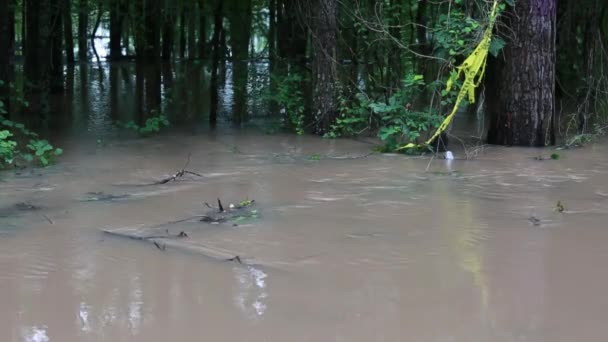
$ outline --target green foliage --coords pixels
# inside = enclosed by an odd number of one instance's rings
[[[358,93],[353,99],[349,99],[343,96],[339,96],[339,109],[340,113],[334,124],[332,124],[329,132],[324,135],[325,138],[331,138],[355,136],[361,133],[368,128],[373,118],[373,112],[370,107],[371,102],[365,94]]]
[[[160,132],[164,127],[169,127],[170,123],[167,117],[163,114],[159,114],[151,117],[146,120],[143,126],[140,126],[133,121],[130,121],[126,123],[118,122],[117,123],[118,126],[128,130],[134,131],[141,136],[149,136]]]
[[[7,165],[11,165],[13,162],[15,154],[15,150],[17,146],[16,142],[10,139],[13,135],[7,130],[0,130],[0,168],[4,167]]]
[[[297,73],[290,73],[288,76],[282,76],[272,75],[276,83],[276,92],[273,94],[269,94],[265,97],[270,101],[276,103],[279,107],[286,127],[300,135],[304,134],[304,117],[305,105],[301,84],[303,80],[302,76]]]
[[[36,162],[43,166],[47,166],[53,163],[56,157],[62,154],[63,150],[52,145],[46,140],[38,138],[38,135],[26,128],[23,124],[14,122],[4,118],[0,114],[0,169],[14,164],[17,158],[26,162]],[[29,140],[24,151],[20,150],[18,140]]]
[[[31,161],[35,159],[39,161],[42,166],[47,166],[51,164],[54,160],[54,158],[63,154],[63,150],[59,148],[54,148],[47,140],[33,139],[27,144],[27,148],[33,153],[33,155],[29,153],[23,154],[24,159]]]
[[[30,130],[23,124],[5,118],[6,111],[4,102],[0,100],[0,168],[4,168],[15,164],[18,159],[29,163],[36,162],[43,166],[49,166],[54,160],[54,158],[62,154],[63,150],[52,145],[46,140],[39,138],[38,134]],[[17,96],[11,100],[24,106],[27,106],[27,102],[23,101],[22,96]],[[24,151],[19,148],[19,143],[23,141],[29,141],[26,145],[26,150]]]
[[[393,151],[405,144],[411,142],[416,142],[423,132],[436,128],[442,122],[442,117],[431,110],[423,111],[418,111],[413,109],[412,102],[424,88],[425,84],[422,75],[410,75],[404,82],[404,87],[389,98],[388,103],[381,102],[371,103],[370,107],[374,113],[380,116],[381,122],[381,127],[378,133],[379,137],[384,144],[384,151]]]
[[[448,61],[452,64],[456,62],[457,57],[468,56],[473,50],[483,34],[485,27],[481,22],[465,15],[464,10],[463,1],[456,1],[449,13],[441,14],[433,29],[433,41],[435,48],[434,54],[438,57],[442,58]],[[494,36],[490,44],[489,51],[493,56],[497,56],[507,43],[504,39]],[[506,4],[500,4],[499,11],[505,10]]]
[[[456,63],[456,56],[464,56],[469,54],[474,48],[476,43],[484,28],[475,19],[465,16],[464,12],[457,6],[449,13],[441,14],[434,29],[434,45],[436,49],[435,56],[448,60],[452,63]]]

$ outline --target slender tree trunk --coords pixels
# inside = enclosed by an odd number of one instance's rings
[[[14,8],[15,4],[13,0],[7,1],[9,0],[2,1],[0,0],[0,100],[4,106],[3,108],[6,113],[10,115],[10,82],[12,81],[14,48]],[[0,109],[0,115],[4,114]]]
[[[198,0],[199,14],[199,30],[198,53],[198,58],[202,59],[206,58],[207,34],[207,13],[204,0]]]
[[[211,71],[211,76],[210,89],[211,93],[210,100],[210,108],[209,123],[212,128],[216,127],[217,119],[217,113],[219,97],[218,71],[222,50],[220,46],[221,39],[221,35],[223,35],[223,11],[222,0],[217,1],[217,6],[214,12],[214,28],[212,42],[211,42],[213,51]]]
[[[488,109],[492,118],[488,139],[490,143],[506,145],[541,146],[554,143],[555,81],[555,66],[556,0],[521,0],[516,2],[514,9],[510,10],[510,26],[514,39],[503,49],[504,59],[496,60],[496,70],[489,70],[488,74],[496,83],[485,88],[497,92],[488,97],[496,100],[488,102]]]
[[[180,50],[179,51],[180,59],[185,59],[186,45],[186,7],[183,3],[180,9],[179,35],[179,46]]]
[[[336,63],[337,49],[337,0],[316,0],[313,9],[313,23],[312,27],[313,43],[313,59],[312,63],[313,83],[313,109],[312,113],[314,122],[314,129],[315,133],[321,135],[327,132],[337,116],[336,84],[338,83],[338,79]]]
[[[89,13],[88,4],[88,0],[79,0],[78,30],[78,54],[80,62],[88,60],[88,38],[87,40],[88,32],[88,23]]]
[[[276,45],[277,37],[276,28],[277,0],[269,0],[269,20],[268,43],[269,59],[268,70],[270,77],[270,91],[273,95],[276,91]],[[278,112],[278,109],[275,101],[270,101],[269,106],[269,111],[271,116],[276,116]]]
[[[231,0],[232,7],[228,15],[230,23],[230,38],[233,55],[232,65],[233,75],[234,102],[233,109],[233,123],[238,126],[247,118],[247,93],[248,71],[249,45],[251,34],[252,12],[252,4],[251,0]]]
[[[193,59],[196,58],[196,36],[195,32],[196,26],[196,7],[194,3],[193,3],[188,6],[187,19],[187,54],[189,59]]]
[[[64,39],[65,45],[66,56],[66,60],[69,65],[73,64],[75,60],[74,53],[74,38],[72,26],[72,9],[71,0],[62,0],[63,18]]]

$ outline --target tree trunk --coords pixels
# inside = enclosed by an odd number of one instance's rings
[[[503,50],[504,57],[493,61],[495,65],[488,72],[488,81],[495,83],[485,88],[494,93],[487,97],[494,101],[488,101],[488,109],[492,119],[487,141],[494,144],[530,146],[543,146],[555,143],[554,130],[555,95],[555,72],[556,0],[521,0],[516,2],[515,7],[509,10],[510,28],[514,38]]]
[[[275,76],[276,56],[276,20],[277,0],[269,0],[269,21],[268,42],[269,60],[268,71],[270,76],[269,85],[270,93],[273,94],[276,92],[276,80]],[[277,105],[275,101],[270,101],[269,105],[269,109],[270,115],[274,117],[278,112]]]
[[[155,62],[159,60],[160,56],[160,0],[147,0],[144,9],[144,14],[145,40],[143,52],[144,57],[146,60]]]
[[[64,36],[66,56],[66,60],[69,65],[73,64],[75,60],[74,53],[74,39],[72,25],[72,9],[71,0],[63,0],[63,14],[64,32]]]
[[[160,36],[161,0],[146,0],[144,10],[145,34],[145,45],[143,51],[143,57],[147,63],[145,67],[145,87],[146,109],[146,114],[154,113],[159,114],[161,98],[161,86],[160,49]]]
[[[223,29],[222,0],[217,1],[217,6],[214,13],[214,28],[212,42],[213,54],[212,59],[211,76],[210,89],[211,93],[210,100],[210,106],[209,123],[212,128],[216,127],[217,119],[217,112],[219,97],[218,71],[222,50],[220,45],[221,39],[221,35],[223,35]]]
[[[187,15],[186,13],[187,19],[187,54],[189,59],[194,59],[196,56],[196,36],[195,32],[196,26],[196,10],[195,12],[196,7],[194,3],[189,5]]]
[[[49,0],[40,1],[38,0],[26,0],[26,34],[24,64],[24,75],[26,80],[25,87],[25,95],[26,99],[29,103],[28,112],[32,114],[38,115],[46,113],[48,109],[48,70],[50,69],[48,59],[43,58],[41,52],[48,48],[49,34],[50,30],[49,19],[50,9]]]
[[[6,0],[4,1],[0,1],[0,102],[2,102],[4,106],[3,108],[6,113],[10,115],[10,83],[12,80],[13,68],[12,60],[14,53],[14,8],[15,4],[13,0]],[[0,115],[3,115],[2,111],[0,109]]]
[[[175,14],[174,4],[170,1],[165,1],[164,7],[162,37],[162,59],[166,61],[170,61],[172,56],[174,41],[174,36]]]
[[[277,51],[279,56],[286,61],[288,65],[285,69],[292,67],[303,70],[305,66],[306,60],[307,32],[298,14],[301,10],[301,7],[309,6],[311,9],[317,5],[309,5],[306,0],[278,0],[278,16]]]
[[[124,18],[123,8],[122,4],[122,0],[110,0],[110,59],[115,60],[119,60],[122,56],[122,48],[121,43],[122,37],[122,33]]]
[[[312,65],[313,87],[313,104],[312,112],[314,123],[314,129],[315,133],[321,135],[327,132],[337,116],[336,84],[338,84],[338,79],[336,63],[337,49],[337,0],[317,0],[312,9],[313,15],[311,28],[313,37],[313,58]]]
[[[51,20],[49,24],[50,30],[50,74],[51,76],[50,89],[52,93],[58,93],[64,91],[63,76],[63,56],[62,47],[63,37],[62,14],[62,0],[51,0]]]
[[[249,45],[251,34],[252,12],[252,4],[251,0],[232,0],[228,17],[230,22],[230,39],[233,55],[232,53],[233,61],[232,59],[234,101],[233,108],[233,123],[238,126],[247,118],[247,93],[248,71]]]
[[[88,0],[79,0],[79,5],[78,28],[78,51],[79,61],[86,61],[88,58],[88,42],[87,38],[88,32],[88,19],[89,15],[88,4]]]
[[[183,3],[180,9],[179,37],[179,46],[180,50],[179,51],[180,59],[185,59],[186,45],[186,7]]]
[[[198,0],[199,14],[199,30],[198,53],[198,57],[203,60],[206,56],[207,34],[207,14],[205,10],[204,0]]]

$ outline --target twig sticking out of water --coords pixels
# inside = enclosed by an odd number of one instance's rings
[[[235,262],[239,264],[243,264],[242,260],[241,260],[240,256],[237,255],[234,257],[226,260],[229,261]]]
[[[172,175],[168,177],[154,183],[152,184],[156,185],[160,185],[175,181],[179,178],[183,177],[185,174],[189,174],[203,178],[203,177],[205,177],[200,174],[186,169],[190,163],[191,153],[189,153],[188,156],[187,160],[183,168],[178,171]]]
[[[46,219],[51,225],[54,225],[54,223],[47,215],[43,214],[42,213],[42,217]]]
[[[165,245],[161,245],[155,241],[153,242],[154,244],[159,250],[164,251],[166,250],[166,246]]]

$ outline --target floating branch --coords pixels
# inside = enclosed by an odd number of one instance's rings
[[[168,177],[153,183],[153,185],[160,185],[175,181],[179,178],[183,177],[184,175],[188,174],[196,176],[203,178],[203,177],[205,177],[198,173],[188,170],[187,169],[188,166],[190,162],[191,155],[189,152],[187,160],[184,166],[178,171],[172,175]]]

